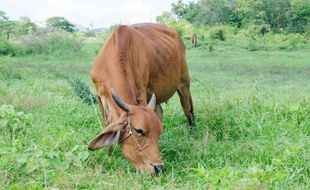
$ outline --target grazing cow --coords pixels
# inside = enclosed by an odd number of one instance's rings
[[[92,67],[91,76],[96,90],[101,112],[107,127],[96,137],[89,143],[89,149],[94,150],[104,147],[108,147],[115,143],[119,144],[122,151],[126,158],[136,167],[137,171],[146,171],[153,174],[163,171],[164,165],[160,157],[160,153],[158,141],[160,135],[163,131],[162,122],[162,109],[160,104],[168,101],[177,90],[185,115],[188,120],[189,126],[194,127],[195,125],[192,100],[190,90],[190,80],[187,67],[184,46],[178,34],[174,31],[162,25],[156,24],[137,24],[129,26],[125,25],[120,26],[113,32],[99,52]]]
[[[192,44],[192,47],[196,47],[197,45],[197,35],[194,33],[192,36],[191,40]]]

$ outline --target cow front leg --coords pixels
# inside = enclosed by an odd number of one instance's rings
[[[99,103],[100,112],[101,112],[103,120],[103,124],[102,126],[103,128],[107,126],[111,123],[112,115],[111,116],[110,106],[108,100],[103,96],[97,96]]]
[[[111,117],[109,104],[107,100],[104,96],[99,96],[98,94],[97,99],[98,97],[99,106],[103,119],[103,123],[104,121],[102,128],[103,126],[103,128],[108,126],[111,122]],[[114,149],[113,146],[108,146],[107,149],[108,151],[108,155],[111,156],[113,152]]]
[[[180,100],[183,110],[184,113],[188,121],[189,126],[190,128],[194,128],[195,126],[195,122],[194,111],[193,106],[192,99],[190,91],[190,87],[189,82],[185,83],[181,83],[179,86],[177,91],[179,96]]]

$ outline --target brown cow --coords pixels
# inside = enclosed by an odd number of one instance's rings
[[[162,25],[154,24],[137,24],[128,26],[124,25],[119,27],[113,32],[99,52],[92,67],[91,76],[96,89],[102,115],[107,126],[101,133],[90,142],[89,149],[92,150],[110,146],[115,143],[119,143],[122,151],[126,158],[136,167],[137,171],[145,170],[151,173],[160,173],[164,167],[163,162],[160,157],[160,153],[158,141],[163,129],[161,122],[162,116],[162,109],[160,104],[168,101],[177,90],[185,114],[191,127],[195,126],[192,100],[190,92],[190,80],[187,67],[184,46],[178,34],[174,31]]]
[[[191,40],[192,44],[192,47],[196,47],[197,45],[197,35],[194,33],[192,36]]]

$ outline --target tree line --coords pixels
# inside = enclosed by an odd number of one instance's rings
[[[46,20],[44,25],[38,25],[27,17],[22,17],[18,20],[12,20],[7,16],[5,12],[0,11],[0,55],[9,55],[14,56],[19,55],[23,56],[24,55],[36,54],[55,55],[59,56],[62,55],[76,55],[80,54],[83,46],[84,36],[90,36],[91,30],[84,33],[78,32],[77,27],[72,23],[63,17],[51,17]]]
[[[253,25],[260,28],[260,32],[263,34],[270,31],[275,32],[304,33],[310,30],[309,24],[310,20],[310,0],[199,0],[196,2],[184,2],[184,0],[178,0],[177,2],[172,4],[171,13],[164,13],[156,19],[160,21],[171,14],[179,19],[183,19],[194,25],[198,26],[231,25],[239,28],[246,27]]]
[[[29,18],[25,16],[16,21],[17,20],[10,20],[6,13],[2,11],[0,11],[0,37],[9,40],[9,39],[35,32],[39,30],[64,30],[62,31],[72,32],[76,31],[75,25],[63,17],[52,17],[48,18],[45,22],[45,26],[43,27],[39,27],[36,23],[32,22]]]

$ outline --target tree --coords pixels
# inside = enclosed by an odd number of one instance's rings
[[[183,16],[184,19],[191,23],[197,23],[198,7],[199,9],[198,4],[192,3],[194,2],[189,2],[186,6]]]
[[[182,1],[184,0],[178,0],[178,2],[176,3],[172,3],[171,5],[172,7],[171,12],[176,15],[179,19],[182,18],[186,11],[186,4]]]
[[[13,30],[13,32],[16,36],[20,36],[23,35],[28,34],[37,30],[37,25],[35,23],[31,22],[31,20],[27,17],[21,17],[17,23],[16,21],[16,24]]]
[[[9,39],[14,27],[16,23],[15,21],[10,21],[8,17],[7,17],[5,12],[1,11],[0,12],[0,34],[1,36],[5,36],[6,39]]]
[[[156,17],[156,21],[159,23],[167,23],[169,21],[174,19],[171,13],[166,11],[165,11],[163,12],[162,13],[162,14]]]
[[[77,29],[75,29],[75,25],[73,24],[63,17],[51,17],[46,20],[46,24],[48,28],[57,29],[65,30],[65,31],[69,32],[73,32]]]
[[[288,18],[290,22],[289,29],[290,27],[290,31],[294,32],[298,32],[302,33],[306,32],[307,26],[309,29],[310,19],[310,2],[307,0],[293,0],[291,6],[291,8],[288,15]]]
[[[0,12],[0,22],[3,21],[8,20],[8,17],[7,17],[5,12],[1,11]]]
[[[187,3],[187,4],[182,1],[184,0],[180,0],[176,3],[173,2],[171,12],[175,15],[180,19],[184,19],[193,24],[202,25],[226,24],[234,24],[240,27],[241,25],[241,19],[239,14],[234,11],[238,5],[235,0],[200,0],[196,3],[192,2]]]
[[[253,25],[261,27],[261,32],[263,33],[270,29],[275,32],[280,32],[288,28],[290,21],[288,18],[289,13],[291,8],[291,4],[292,0],[259,0],[261,1],[253,0],[236,0],[238,4],[237,9],[236,7],[235,12],[239,14],[243,25]]]
[[[184,19],[191,23],[194,23],[196,19],[198,12],[198,7],[196,3],[192,2],[188,2],[188,4],[184,3],[183,0],[178,0],[178,2],[176,3],[172,3],[171,5],[172,7],[171,12],[175,15],[180,19]]]
[[[230,23],[230,17],[232,17],[233,13],[233,9],[235,8],[236,4],[234,0],[202,0],[198,2],[198,6],[197,23],[201,25],[207,25],[222,24],[226,24]]]
[[[190,1],[186,3],[182,0],[178,0],[177,2],[172,4],[171,13],[180,20],[184,19],[192,24],[204,26],[207,25],[227,24],[235,26],[239,28],[243,26],[254,28],[262,34],[264,34],[270,31],[277,32],[281,32],[285,30],[291,32],[296,32],[303,33],[309,30],[310,16],[310,0],[199,0],[195,3]],[[158,19],[163,19],[167,15],[162,14]]]

